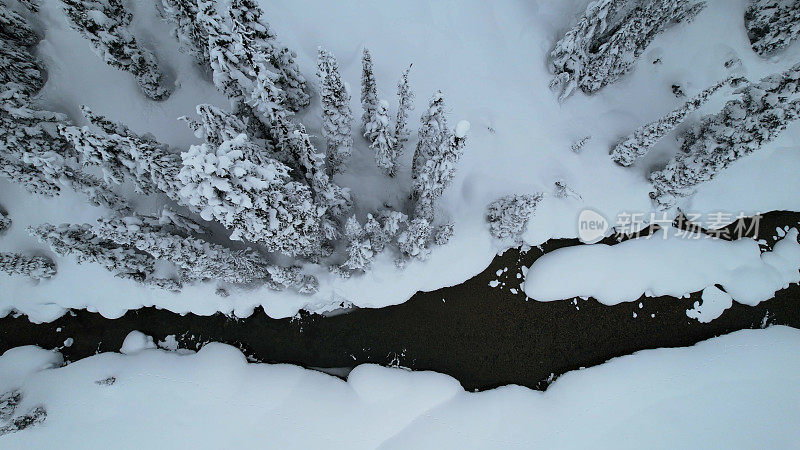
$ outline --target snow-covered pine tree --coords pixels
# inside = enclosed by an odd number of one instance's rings
[[[141,136],[134,133],[122,124],[115,123],[100,115],[93,113],[87,107],[82,107],[83,114],[90,123],[101,130],[106,135],[96,139],[106,139],[109,145],[116,145],[115,150],[109,153],[120,159],[119,163],[128,166],[130,160],[136,167],[131,169],[131,174],[137,179],[136,183],[145,186],[149,184],[153,189],[163,192],[172,200],[180,202],[181,198],[179,191],[183,186],[178,177],[183,164],[180,155],[170,150],[168,146],[162,144],[147,136]],[[81,133],[90,133],[87,129]]]
[[[187,116],[180,117],[179,120],[186,122],[189,127],[194,131],[194,135],[214,145],[219,145],[223,142],[231,139],[247,131],[247,124],[239,117],[233,114],[228,113],[220,108],[207,104],[201,104],[196,106],[196,111],[200,118],[199,122]]]
[[[234,32],[242,36],[243,46],[260,57],[266,57],[268,63],[275,68],[277,75],[274,81],[279,90],[284,92],[282,106],[295,112],[307,106],[311,100],[307,92],[306,81],[295,61],[296,54],[280,44],[265,18],[262,10],[254,0],[232,0],[229,11]],[[251,65],[259,66],[259,61],[250,60]]]
[[[208,34],[205,28],[197,20],[198,9],[197,0],[162,0],[162,9],[164,18],[175,26],[173,33],[178,40],[182,50],[190,54],[194,57],[198,64],[205,66],[209,64],[208,43]]]
[[[414,95],[408,80],[411,64],[407,69],[403,71],[402,75],[398,83],[398,108],[395,125],[394,140],[395,138],[394,151],[398,158],[403,154],[404,144],[409,140],[409,132],[407,128],[409,113],[413,108]]]
[[[17,0],[19,4],[23,5],[26,8],[30,11],[35,13],[39,11],[40,7],[40,0]]]
[[[633,133],[618,143],[611,152],[612,160],[623,166],[630,166],[639,158],[643,156],[662,138],[685,120],[688,115],[702,106],[720,88],[730,82],[730,77],[702,91],[679,108],[657,120],[639,128]]]
[[[0,173],[13,181],[24,183],[25,188],[32,193],[46,195],[58,195],[61,186],[69,187],[85,197],[94,204],[114,209],[124,210],[128,208],[123,200],[104,186],[100,181],[93,177],[70,167],[67,158],[71,158],[74,151],[69,145],[57,132],[57,126],[64,123],[66,116],[48,111],[36,110],[30,107],[31,100],[17,84],[9,83],[0,87],[0,157],[4,165]]]
[[[233,231],[231,239],[246,239],[264,244],[269,251],[277,251],[291,255],[308,255],[313,253],[320,243],[319,228],[324,209],[312,202],[310,189],[306,185],[289,180],[289,168],[276,160],[257,165],[243,157],[251,151],[246,148],[252,144],[246,135],[242,134],[217,146],[209,143],[192,146],[188,151],[181,154],[183,165],[178,177],[183,186],[179,193],[182,202],[197,210],[205,220],[216,220]]]
[[[433,229],[433,239],[436,245],[445,245],[449,242],[452,237],[454,233],[454,222],[451,221],[438,226]]]
[[[753,84],[744,86],[736,91],[742,97],[727,102],[721,112],[704,118],[701,123],[685,133],[683,137],[682,151],[669,161],[665,168],[650,175],[653,191],[650,195],[662,209],[669,209],[682,198],[693,194],[699,184],[709,181],[735,161],[756,151],[765,143],[773,139],[788,126],[789,122],[800,118],[800,98],[789,99],[800,92],[800,63],[782,73],[768,76]]]
[[[56,267],[54,262],[48,258],[40,256],[28,257],[18,253],[14,253],[0,252],[0,272],[4,272],[10,275],[23,275],[38,280],[53,277],[56,273]]]
[[[296,62],[297,54],[288,48],[284,47],[276,55],[272,55],[271,60],[273,64],[278,70],[280,75],[277,81],[277,85],[287,94],[285,98],[287,108],[295,112],[307,107],[310,103],[310,96],[307,92],[307,84],[305,78]]]
[[[52,197],[57,196],[60,192],[60,188],[58,184],[49,180],[39,171],[34,166],[15,160],[11,159],[0,153],[0,175],[12,182],[21,185],[29,192],[33,194]]]
[[[351,126],[352,120],[352,115],[349,103],[350,95],[341,79],[337,62],[332,54],[320,47],[318,51],[318,76],[320,80],[320,91],[323,113],[323,127],[322,132],[327,142],[327,168],[329,176],[341,172],[346,161],[351,155],[353,142]]]
[[[410,222],[408,227],[398,236],[398,245],[400,250],[405,257],[411,257],[423,260],[429,256],[430,252],[428,245],[431,235],[431,227],[428,221],[422,217],[416,217]]]
[[[695,2],[691,0],[650,0],[636,6],[619,24],[612,35],[593,44],[590,48],[591,56],[579,83],[582,90],[587,93],[595,92],[607,85],[612,84],[632,69],[637,59],[657,35],[676,23],[689,22],[706,6],[705,2]]]
[[[302,124],[293,124],[286,120],[275,121],[277,127],[275,135],[277,140],[276,145],[281,161],[288,165],[299,181],[303,181],[311,186],[315,203],[325,208],[327,213],[333,217],[342,217],[352,209],[352,201],[349,190],[341,187],[331,181],[325,170],[324,156],[317,152]]]
[[[362,56],[361,100],[363,112],[362,117],[362,131],[364,135],[370,142],[374,142],[375,138],[375,131],[370,129],[370,124],[374,121],[373,116],[378,106],[377,86],[373,70],[373,65],[370,52],[367,48],[364,48]]]
[[[399,154],[396,153],[396,148],[394,138],[389,124],[388,109],[388,102],[381,100],[378,103],[373,112],[371,121],[366,126],[366,131],[365,136],[370,137],[372,141],[370,148],[375,149],[375,157],[377,166],[388,176],[393,177],[396,173]]]
[[[589,4],[583,17],[556,44],[550,55],[551,69],[555,75],[550,88],[560,91],[559,100],[563,101],[579,86],[584,93],[590,94],[617,80],[631,69],[636,60],[657,35],[673,24],[692,20],[706,4],[689,0],[650,0],[638,3],[632,8],[626,8],[627,0],[596,0]]]
[[[526,228],[530,219],[533,215],[537,204],[542,200],[542,194],[509,195],[496,200],[489,205],[487,209],[487,218],[490,234],[497,239],[506,239],[519,240]]]
[[[59,125],[59,132],[63,138],[70,142],[79,155],[81,162],[86,165],[98,166],[102,169],[104,181],[108,184],[120,184],[127,180],[133,183],[137,192],[145,194],[153,193],[155,187],[148,175],[139,170],[136,162],[131,158],[125,145],[118,140],[93,132],[87,127],[82,127]]]
[[[289,285],[307,290],[313,283],[296,268],[282,268],[268,263],[263,257],[251,250],[234,250],[191,236],[170,220],[149,216],[135,214],[127,217],[102,218],[93,230],[99,236],[121,245],[130,246],[148,254],[155,258],[172,262],[181,269],[181,277],[187,281],[193,281],[210,279],[234,283],[247,283],[264,280],[271,289],[281,290]]]
[[[171,89],[163,85],[163,75],[158,67],[155,55],[140,46],[133,35],[127,28],[132,19],[132,14],[125,10],[122,0],[61,0],[64,5],[64,11],[73,28],[90,41],[93,51],[104,60],[107,65],[132,73],[142,90],[150,99],[159,100],[167,98],[171,93]]]
[[[12,220],[8,214],[9,213],[5,212],[1,207],[0,209],[0,232],[7,230],[11,226],[12,222]]]
[[[449,136],[446,145],[439,146],[425,163],[414,182],[414,189],[416,201],[414,216],[426,218],[429,223],[433,222],[435,211],[435,202],[443,193],[453,180],[458,162],[462,156],[466,141],[466,136],[470,126],[468,121],[462,121],[457,124],[454,132],[448,132]]]
[[[754,51],[760,55],[766,56],[787,46],[800,36],[800,0],[751,0],[744,17],[748,36]]]
[[[225,16],[221,15],[217,10],[215,2],[208,0],[198,0],[198,9],[197,20],[206,31],[208,35],[208,44],[209,62],[213,75],[213,81],[217,88],[227,96],[235,108],[241,107],[253,88],[252,84],[253,68],[245,54],[247,50],[242,46],[242,42],[234,36]]]
[[[61,256],[72,255],[78,264],[89,263],[95,263],[100,265],[117,277],[136,281],[145,284],[173,291],[180,291],[181,284],[174,280],[155,277],[155,259],[149,255],[137,251],[130,246],[120,245],[110,240],[101,238],[93,232],[92,226],[88,224],[63,224],[56,226],[48,224],[28,228],[29,233],[44,243],[48,244],[53,251]]]
[[[347,246],[348,260],[342,265],[349,270],[358,270],[363,271],[367,269],[375,255],[375,251],[372,248],[371,242],[367,234],[354,215],[347,219],[345,227],[345,236],[347,240]]]
[[[418,133],[419,137],[412,163],[412,179],[416,180],[420,174],[422,169],[434,153],[443,153],[442,147],[448,145],[450,134],[444,108],[444,99],[441,91],[436,91],[430,99],[428,108],[421,116],[421,126]]]
[[[390,240],[390,236],[387,235],[379,221],[371,214],[367,214],[367,219],[364,226],[364,233],[370,242],[370,246],[375,253],[379,253],[383,251]]]
[[[215,83],[231,100],[237,108],[243,108],[243,100],[268,98],[281,108],[296,111],[308,105],[310,98],[306,91],[306,82],[295,61],[295,54],[281,45],[267,23],[259,6],[253,0],[232,0],[225,14],[220,13],[215,3],[207,0],[200,0],[190,5],[173,4],[170,8],[172,21],[178,25],[187,16],[195,17],[191,26],[178,26],[178,33],[184,41],[194,42],[194,46],[205,48],[203,54],[194,53],[213,69]],[[259,94],[264,89],[270,91],[269,95]],[[170,3],[174,0],[164,0]]]
[[[45,80],[44,68],[36,61],[29,50],[5,39],[0,39],[0,62],[2,69],[0,72],[0,86],[9,83],[14,83],[16,87],[27,95],[32,95],[39,91],[44,86]],[[0,87],[3,91],[10,88]]]
[[[39,41],[38,37],[29,25],[25,19],[15,12],[8,8],[4,1],[0,6],[0,39],[7,40],[21,46],[29,46],[36,45]],[[3,66],[5,70],[8,66]]]

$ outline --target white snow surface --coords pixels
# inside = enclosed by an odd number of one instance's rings
[[[700,322],[707,323],[719,317],[724,311],[732,306],[732,297],[728,294],[715,286],[709,286],[702,291],[701,298],[702,302],[695,302],[694,307],[686,311],[688,317],[697,319]]]
[[[656,37],[630,74],[592,97],[576,94],[561,105],[547,86],[551,79],[544,61],[555,40],[585,9],[588,0],[487,2],[480,0],[407,1],[378,4],[366,1],[278,0],[260,2],[281,41],[297,52],[299,65],[313,85],[317,47],[322,44],[336,55],[345,81],[356,86],[361,73],[360,56],[365,45],[372,51],[379,97],[390,99],[391,109],[396,108],[395,85],[403,69],[413,62],[410,83],[418,98],[409,123],[414,128],[430,94],[443,89],[451,126],[464,119],[472,125],[455,180],[439,203],[438,217],[455,221],[455,234],[448,245],[433,248],[429,261],[411,263],[403,272],[395,268],[392,254],[379,255],[368,275],[341,279],[310,263],[304,269],[320,278],[320,292],[312,296],[227,287],[228,297],[217,296],[214,283],[187,287],[179,295],[151,289],[113,276],[94,264],[76,265],[70,257],[58,257],[26,234],[25,227],[46,222],[90,223],[105,213],[69,192],[54,200],[35,197],[0,179],[0,202],[11,214],[14,224],[0,240],[0,250],[52,255],[58,265],[59,275],[37,284],[26,278],[0,275],[0,316],[16,309],[35,321],[52,321],[68,308],[83,308],[116,318],[128,310],[153,305],[180,313],[249,315],[260,304],[272,317],[289,317],[302,308],[320,312],[337,308],[344,300],[360,307],[380,307],[403,302],[416,292],[457,284],[480,272],[507,243],[492,241],[485,220],[485,205],[506,194],[552,193],[554,180],[561,180],[579,195],[561,199],[546,194],[522,239],[533,247],[553,237],[576,237],[576,218],[583,208],[592,208],[611,220],[621,212],[650,212],[648,171],[664,164],[677,149],[673,132],[632,168],[617,167],[607,155],[616,140],[684,103],[671,92],[671,84],[679,83],[689,96],[729,75],[722,64],[733,56],[741,58],[743,74],[752,79],[784,70],[800,58],[800,44],[795,43],[775,58],[761,59],[751,50],[742,22],[746,0],[712,0],[692,23],[679,25]],[[109,67],[91,52],[88,42],[66,24],[58,1],[45,1],[37,19],[45,32],[37,52],[48,68],[48,82],[40,96],[44,107],[68,113],[77,124],[83,124],[78,108],[81,104],[184,150],[199,141],[177,117],[193,116],[197,103],[228,104],[170,35],[170,27],[159,18],[152,2],[129,2],[135,9],[133,28],[138,41],[152,50],[177,86],[169,100],[153,103],[141,94],[130,74]],[[690,212],[800,210],[800,150],[800,126],[795,123],[757,154],[736,163],[682,206]],[[390,179],[381,174],[366,141],[358,138],[349,167],[336,181],[352,189],[359,205],[359,218],[386,202],[398,204],[409,195],[409,166],[417,134],[413,129],[397,177]],[[322,150],[319,103],[317,96],[300,116]],[[724,89],[687,121],[691,124],[703,114],[716,112],[731,95]],[[161,199],[137,197],[134,202],[141,211],[156,212]],[[570,145],[586,136],[592,137],[579,155],[570,150]],[[351,109],[359,112],[358,95],[352,96]]]
[[[650,296],[668,295],[678,297],[718,284],[737,302],[752,306],[771,298],[776,291],[800,280],[800,245],[797,241],[798,231],[794,227],[768,252],[761,253],[755,240],[747,238],[730,241],[700,236],[669,227],[658,231],[650,237],[633,239],[611,246],[604,244],[582,245],[558,249],[539,258],[529,268],[525,278],[524,291],[530,298],[541,301],[565,300],[580,296],[590,296],[607,305],[636,300],[643,294]]]
[[[44,423],[0,438],[1,448],[366,448],[597,448],[792,448],[800,441],[800,351],[800,330],[775,325],[763,330],[741,331],[684,348],[648,350],[615,359],[595,367],[567,373],[543,392],[511,385],[479,393],[465,392],[456,380],[446,375],[367,365],[356,367],[344,381],[326,374],[289,365],[249,364],[237,349],[214,342],[189,355],[154,348],[130,355],[107,352],[60,367],[60,354],[31,346],[12,349],[0,356],[0,392],[19,388],[24,396],[17,415],[41,404],[48,413]],[[113,377],[113,383],[95,383]]]

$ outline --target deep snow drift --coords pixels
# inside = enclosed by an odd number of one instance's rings
[[[506,243],[491,241],[484,216],[487,204],[505,194],[545,193],[523,239],[534,246],[552,237],[575,237],[578,212],[588,206],[611,219],[621,212],[650,212],[646,172],[662,165],[676,150],[673,132],[631,168],[620,168],[609,159],[608,151],[619,138],[685,102],[672,94],[671,85],[679,84],[688,96],[730,75],[724,63],[735,55],[742,60],[741,73],[752,80],[787,68],[800,57],[800,44],[791,45],[776,58],[762,59],[751,50],[742,21],[746,1],[712,0],[694,21],[659,34],[628,75],[590,98],[578,93],[560,105],[548,87],[551,77],[546,68],[546,55],[555,40],[585,8],[587,1],[493,2],[401,2],[384,9],[363,1],[333,3],[316,0],[282,0],[261,3],[280,40],[298,52],[298,61],[307,79],[314,81],[314,61],[319,44],[337,54],[343,78],[356,94],[361,68],[359,58],[365,45],[372,51],[379,97],[393,100],[397,79],[410,62],[414,64],[409,78],[418,100],[408,123],[415,129],[425,101],[437,88],[444,91],[452,124],[463,119],[472,123],[468,144],[454,180],[441,199],[442,215],[455,220],[455,235],[449,244],[434,248],[429,261],[411,263],[403,272],[395,268],[389,255],[380,255],[370,273],[343,280],[312,264],[304,268],[320,278],[321,290],[312,296],[258,289],[229,288],[227,298],[215,295],[216,283],[186,287],[179,295],[151,289],[115,277],[93,264],[77,266],[71,257],[54,257],[60,270],[55,278],[36,283],[28,279],[0,274],[0,315],[17,309],[36,321],[52,320],[69,308],[86,308],[112,318],[142,306],[155,305],[175,311],[208,314],[218,311],[246,316],[259,304],[273,317],[293,316],[301,307],[315,312],[333,309],[348,301],[362,307],[377,307],[404,302],[416,291],[456,284],[481,271]],[[68,26],[56,1],[46,2],[38,16],[45,34],[37,50],[48,68],[48,81],[41,95],[44,108],[67,112],[77,124],[84,124],[77,107],[83,104],[142,133],[149,132],[168,144],[185,147],[199,142],[177,118],[193,114],[196,103],[208,102],[227,108],[227,102],[201,74],[189,55],[179,53],[169,26],[158,17],[152,2],[135,2],[134,30],[142,44],[153,50],[177,86],[167,101],[153,103],[140,93],[131,75],[107,66],[89,50],[87,41]],[[800,210],[797,144],[800,126],[795,124],[756,154],[737,163],[698,192],[684,207],[696,213],[720,211],[749,214],[774,209]],[[33,198],[19,187],[0,180],[0,202],[11,214],[14,225],[0,238],[0,250],[54,255],[24,231],[29,224],[92,222],[105,213],[69,192],[56,199]],[[408,193],[408,170],[416,134],[413,129],[397,178],[387,179],[374,164],[373,151],[358,139],[351,165],[336,181],[352,189],[364,213],[386,202],[398,201]],[[317,96],[300,118],[321,145],[319,100]],[[687,121],[687,126],[704,113],[715,112],[732,95],[725,87]],[[576,194],[563,199],[552,196],[557,179]],[[138,198],[137,210],[156,211],[157,200]],[[571,144],[591,135],[580,155],[570,151]],[[352,95],[352,111],[360,111],[357,95]]]
[[[43,423],[0,437],[0,445],[9,448],[141,448],[188,447],[365,448],[475,448],[502,447],[571,448],[636,446],[682,448],[713,445],[722,448],[788,448],[800,441],[800,390],[796,389],[800,378],[800,330],[777,326],[763,330],[741,331],[686,348],[649,350],[609,361],[603,365],[565,374],[544,393],[512,385],[480,393],[466,393],[453,378],[439,374],[363,365],[351,372],[346,382],[332,376],[288,365],[248,364],[240,351],[225,345],[211,343],[197,353],[181,354],[147,347],[140,334],[130,339],[142,345],[126,345],[128,354],[104,353],[58,368],[61,355],[35,347],[19,347],[0,356],[0,394],[17,388],[23,396],[11,419],[40,405],[48,413]]]

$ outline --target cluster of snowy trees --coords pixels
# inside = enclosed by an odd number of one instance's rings
[[[800,35],[800,0],[751,0],[744,17],[748,36],[754,51],[760,55],[766,56],[786,47]]]
[[[64,115],[39,109],[32,98],[45,84],[44,68],[30,50],[40,39],[22,15],[3,5],[0,10],[3,67],[0,73],[2,104],[0,111],[0,174],[38,195],[54,196],[69,187],[109,212],[94,224],[41,224],[28,231],[59,255],[72,255],[78,263],[98,263],[116,276],[176,292],[185,284],[209,279],[234,284],[264,284],[275,290],[288,288],[311,294],[319,288],[316,278],[301,271],[299,266],[274,263],[280,253],[291,261],[324,264],[343,277],[368,269],[375,255],[393,248],[400,267],[412,258],[426,258],[431,245],[445,245],[454,232],[453,223],[435,219],[435,201],[454,178],[455,167],[464,149],[469,124],[463,121],[453,130],[447,129],[441,92],[436,93],[422,119],[421,141],[414,156],[413,195],[408,204],[367,213],[364,223],[356,218],[351,192],[335,183],[333,176],[346,170],[354,143],[350,97],[333,54],[320,48],[317,71],[322,108],[322,134],[328,147],[325,155],[317,151],[305,127],[293,115],[310,103],[309,89],[292,51],[280,44],[255,0],[232,0],[227,9],[210,0],[163,0],[162,14],[173,24],[182,49],[190,53],[208,72],[215,86],[230,100],[231,110],[205,104],[197,105],[197,117],[180,117],[202,142],[187,148],[174,148],[82,107],[87,126],[75,126]],[[134,73],[147,97],[160,100],[169,95],[153,55],[139,46],[128,28],[133,17],[121,0],[61,1],[71,25],[83,34],[108,64]],[[397,176],[405,143],[409,140],[408,118],[414,102],[407,68],[398,82],[398,106],[394,128],[389,118],[389,103],[378,98],[370,53],[364,50],[361,133],[375,153],[376,165],[388,176]],[[2,254],[2,269],[10,273],[23,273],[40,278],[55,274],[55,265],[47,259]],[[126,199],[114,193],[116,185],[130,185],[138,195],[159,195],[182,211],[166,206],[157,214],[135,212]],[[231,235],[221,236],[201,221],[222,225]],[[82,167],[94,167],[100,179],[81,171]],[[171,272],[157,262],[171,262]],[[245,249],[230,242],[245,240]]]
[[[675,23],[690,21],[705,7],[705,3],[691,0],[649,0],[632,2],[628,0],[594,0],[587,7],[585,13],[574,27],[567,31],[550,52],[550,64],[554,77],[550,87],[559,92],[559,100],[563,101],[578,88],[587,94],[591,94],[614,82],[631,70],[637,59],[657,35]]]
[[[657,142],[683,122],[690,113],[698,109],[720,88],[729,84],[735,87],[734,94],[738,97],[728,101],[720,112],[706,116],[679,136],[681,144],[680,150],[663,169],[652,172],[649,177],[654,189],[650,195],[660,209],[670,209],[685,197],[692,195],[700,184],[709,181],[735,161],[756,151],[765,143],[773,139],[793,121],[800,117],[800,63],[781,73],[770,75],[753,84],[742,78],[730,77],[702,91],[679,108],[651,123],[644,125],[618,143],[611,151],[612,160],[623,166],[630,166],[640,157],[646,154]]]
[[[782,73],[770,75],[755,83],[745,85],[737,90],[738,98],[728,101],[719,113],[707,116],[683,135],[681,150],[663,169],[652,173],[650,177],[654,189],[651,196],[661,208],[670,208],[682,198],[692,194],[699,184],[713,179],[716,175],[735,161],[756,151],[765,143],[773,139],[793,121],[800,117],[800,62]]]
[[[722,87],[731,82],[733,78],[728,78],[704,90],[675,110],[657,120],[638,128],[635,132],[619,142],[611,151],[612,160],[623,166],[630,166],[639,158],[647,154],[655,144],[684,121],[689,114],[695,111],[705,104],[712,95]]]

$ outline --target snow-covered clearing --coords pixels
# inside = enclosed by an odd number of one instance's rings
[[[650,237],[629,240],[613,246],[602,244],[583,245],[559,249],[545,255],[534,262],[527,271],[524,288],[526,294],[535,300],[550,301],[590,296],[607,305],[636,300],[642,295],[679,297],[718,284],[737,302],[749,305],[754,305],[773,296],[776,291],[800,280],[800,245],[797,241],[798,231],[792,228],[774,247],[772,251],[761,253],[757,241],[747,238],[730,241],[697,235],[672,228],[660,230]]]
[[[220,448],[243,447],[296,448],[477,448],[520,447],[526,448],[649,447],[691,448],[713,446],[721,448],[790,448],[800,440],[800,390],[796,389],[800,379],[800,330],[777,326],[762,330],[741,331],[685,348],[649,350],[615,359],[599,366],[562,375],[545,393],[512,385],[479,393],[466,393],[454,379],[444,375],[363,364],[350,373],[347,382],[325,374],[288,365],[248,364],[238,349],[211,343],[195,354],[183,354],[150,348],[132,354],[104,353],[58,368],[61,355],[34,347],[15,348],[0,356],[0,394],[17,388],[23,395],[14,417],[40,405],[48,412],[44,423],[0,437],[3,448]]]

